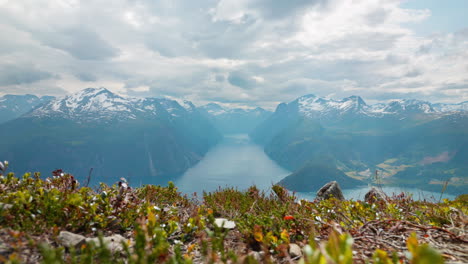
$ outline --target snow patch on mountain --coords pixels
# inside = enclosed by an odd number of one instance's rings
[[[167,99],[145,98],[125,98],[111,92],[104,88],[88,88],[71,95],[54,100],[26,115],[25,117],[50,117],[52,116],[81,121],[116,120],[136,119],[140,117],[146,118],[151,117],[156,117],[159,111],[163,109],[168,112],[171,116],[176,117],[180,116],[188,112],[192,112],[195,107],[191,102],[184,101],[182,106],[176,101]]]
[[[262,108],[259,107],[255,108],[250,108],[246,109],[242,108],[232,108],[224,107],[218,104],[214,103],[209,103],[198,108],[205,111],[209,114],[213,116],[220,116],[230,114],[238,114],[242,115],[247,114],[252,114],[258,116],[263,114],[267,112],[267,111]]]
[[[413,99],[405,99],[393,100],[387,103],[379,103],[371,105],[367,105],[361,97],[357,96],[352,96],[339,100],[323,98],[311,94],[300,97],[288,105],[292,106],[296,105],[299,114],[306,117],[327,117],[340,116],[350,114],[356,114],[361,116],[378,117],[382,117],[396,115],[400,115],[404,116],[410,114],[433,114],[456,111],[468,111],[468,102],[457,104],[431,104],[430,102]]]
[[[451,112],[468,111],[468,101],[467,101],[456,104],[452,104],[440,103],[433,104],[434,109],[438,112]]]
[[[319,116],[336,114],[357,113],[361,113],[366,114],[370,113],[368,110],[369,108],[360,96],[353,96],[345,98],[341,100],[337,100],[322,98],[318,97],[314,95],[306,95],[294,100],[293,104],[297,103],[298,107],[298,111],[304,116],[309,117],[315,117]]]

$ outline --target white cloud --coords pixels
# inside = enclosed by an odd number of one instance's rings
[[[357,94],[369,100],[386,100],[392,97],[416,97],[441,101],[468,101],[468,29],[447,34],[419,35],[410,28],[411,23],[423,23],[432,14],[429,9],[411,10],[402,8],[400,0],[298,0],[284,1],[262,0],[205,0],[195,1],[173,0],[154,1],[144,0],[87,1],[67,0],[30,0],[18,1],[0,0],[0,68],[4,68],[0,93],[15,93],[59,94],[93,86],[103,86],[121,94],[136,96],[169,96],[185,98],[200,103],[212,101],[235,105],[244,104],[274,107],[278,102],[291,100],[303,94],[314,93],[323,96],[342,97]]]

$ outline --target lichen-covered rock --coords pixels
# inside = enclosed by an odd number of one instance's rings
[[[326,184],[318,191],[316,196],[318,200],[322,200],[331,198],[333,197],[339,200],[345,200],[340,187],[338,183],[335,181],[333,181]]]
[[[58,240],[59,244],[67,248],[78,248],[82,245],[88,243],[93,243],[97,246],[101,245],[99,237],[87,238],[81,235],[72,233],[67,231],[62,231],[59,233]],[[103,244],[113,253],[118,252],[122,252],[124,248],[123,247],[122,243],[127,241],[123,236],[117,234],[102,238]]]
[[[373,187],[366,193],[364,198],[367,203],[373,203],[379,201],[385,200],[386,198],[386,194],[382,191],[381,190],[374,187]]]
[[[289,246],[289,254],[292,258],[301,257],[302,255],[302,251],[298,244],[291,243]]]
[[[103,244],[113,253],[118,252],[122,252],[124,248],[123,247],[122,243],[124,243],[128,240],[123,237],[123,236],[116,234],[111,236],[105,237],[102,238]],[[95,238],[87,238],[85,239],[86,243],[93,243],[96,245],[100,245],[100,241],[98,237],[93,237]]]
[[[85,241],[86,238],[84,236],[76,234],[66,231],[61,231],[58,236],[58,240],[59,244],[67,248],[70,248],[75,247],[81,244]]]

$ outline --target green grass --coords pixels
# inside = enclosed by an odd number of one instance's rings
[[[0,230],[12,231],[10,253],[6,256],[0,256],[0,261],[23,262],[26,252],[36,252],[43,263],[143,263],[257,263],[251,252],[262,252],[262,262],[341,263],[399,263],[403,261],[422,263],[429,258],[439,261],[442,257],[440,253],[420,241],[425,241],[428,229],[448,236],[447,243],[455,243],[463,234],[454,234],[468,214],[468,201],[464,198],[436,203],[413,200],[409,197],[400,196],[372,204],[360,201],[339,201],[335,199],[320,201],[299,201],[295,196],[279,186],[273,186],[271,193],[265,193],[254,186],[245,191],[228,188],[204,194],[196,200],[180,194],[171,182],[166,187],[149,185],[138,188],[128,188],[122,183],[109,186],[103,183],[97,188],[81,187],[72,175],[66,174],[44,179],[38,174],[26,174],[19,178],[11,173],[0,176],[0,203],[13,205],[8,209],[0,210]],[[103,245],[86,245],[76,249],[65,249],[57,242],[57,235],[62,229],[88,236],[119,234],[134,242],[124,244],[124,252],[112,253]],[[383,233],[403,237],[406,244],[406,250],[396,247],[386,246],[371,242],[366,249],[365,235],[371,236],[373,226],[379,226]],[[218,227],[213,222],[219,216],[236,222],[236,229],[229,230]],[[304,253],[302,258],[292,259],[287,249],[291,243],[301,245]],[[50,243],[40,243],[39,237],[48,239]],[[454,237],[445,232],[449,227]],[[410,236],[412,230],[418,231]]]

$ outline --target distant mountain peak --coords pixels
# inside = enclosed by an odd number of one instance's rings
[[[415,99],[397,99],[399,100],[394,100],[390,101],[384,109],[384,112],[391,113],[404,113],[402,112],[411,113],[434,113],[436,112],[432,106],[433,105],[429,102]]]
[[[227,114],[247,114],[251,113],[258,114],[267,113],[268,111],[260,107],[252,108],[235,108],[224,107],[216,103],[209,103],[200,107],[199,108],[205,111],[209,114],[215,116],[217,116]]]
[[[53,99],[55,97],[49,96],[43,96],[39,98],[35,95],[28,94],[22,95],[14,95],[8,94],[0,97],[0,123],[1,123],[17,118],[22,115],[30,111],[36,107],[40,105]]]
[[[308,98],[316,98],[317,96],[313,94],[307,94],[300,97],[301,98],[305,99]]]
[[[347,97],[342,100],[343,101],[352,101],[359,105],[366,105],[365,101],[362,98],[362,97],[356,95],[352,95],[352,96]]]
[[[453,104],[455,103],[439,103],[433,104],[434,109],[439,112],[451,112],[468,111],[468,101],[464,101],[464,102]]]
[[[298,110],[302,115],[309,117],[315,117],[349,113],[354,112],[364,111],[364,108],[368,108],[366,104],[362,98],[358,96],[352,96],[345,98],[341,100],[336,100],[318,97],[314,95],[305,95],[307,96],[302,96],[291,103],[293,104],[297,104]]]
[[[340,100],[318,97],[312,94],[308,94],[300,97],[288,104],[279,104],[276,111],[282,112],[289,111],[296,111],[301,115],[307,117],[331,118],[341,116],[356,115],[374,117],[380,117],[396,115],[433,114],[448,112],[464,112],[468,111],[468,102],[464,102],[456,104],[433,104],[427,101],[415,99],[400,99],[392,100],[387,103],[379,103],[371,105],[367,105],[365,101],[359,96],[355,95],[344,98]]]
[[[104,88],[87,88],[73,94],[51,101],[28,114],[24,117],[57,117],[81,121],[88,121],[121,120],[136,119],[139,117],[147,118],[156,116],[159,111],[166,111],[171,116],[179,116],[186,112],[192,112],[197,109],[190,101],[183,101],[179,102],[169,99],[143,98],[124,98]]]

